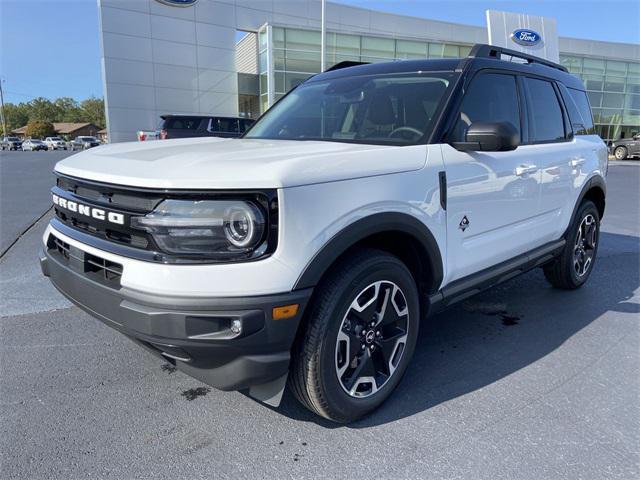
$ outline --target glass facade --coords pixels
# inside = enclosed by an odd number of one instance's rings
[[[577,56],[561,55],[561,63],[574,73],[581,77],[586,86],[592,106],[597,131],[604,140],[611,140],[629,136],[640,131],[640,63],[625,62]],[[321,35],[319,31],[286,28],[265,25],[259,33],[259,51],[260,101],[261,111],[265,110],[292,88],[321,70]],[[364,35],[355,35],[326,32],[326,69],[342,61],[379,62],[406,59],[453,58],[467,56],[472,45],[397,39]]]
[[[560,62],[571,72],[579,76],[583,81],[586,87],[593,112],[594,120],[598,134],[606,141],[615,140],[621,138],[629,138],[632,134],[640,132],[640,63],[611,60],[601,58],[583,57],[561,54]]]

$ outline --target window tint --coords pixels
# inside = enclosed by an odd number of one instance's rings
[[[241,133],[244,133],[252,124],[253,126],[254,121],[250,119],[242,119],[244,120],[240,120],[240,123]]]
[[[547,81],[530,78],[525,78],[528,90],[529,97],[530,113],[529,111],[531,129],[530,134],[532,143],[543,142],[550,142],[562,140],[565,136],[563,114],[556,94],[552,84]]]
[[[575,122],[572,112],[571,107],[568,107],[572,124],[573,124],[575,133],[579,135],[585,135],[594,134],[595,132],[591,111],[586,92],[573,89],[567,89],[570,95],[570,99],[567,103],[573,105],[577,112],[578,116]]]
[[[403,145],[416,144],[431,131],[439,105],[444,97],[453,74],[447,73],[414,73],[387,75],[365,75],[306,82],[293,91],[261,117],[245,138],[265,138],[311,140],[325,140],[364,143]]]
[[[166,129],[197,130],[200,124],[201,119],[197,117],[170,117],[165,120],[164,127]]]
[[[520,133],[520,113],[518,96],[515,77],[511,75],[497,74],[482,74],[473,80],[462,102],[459,116],[451,136],[452,141],[465,141],[468,128],[472,123],[481,122],[510,122]]]
[[[238,120],[234,118],[212,118],[210,130],[215,132],[232,133],[238,133]]]

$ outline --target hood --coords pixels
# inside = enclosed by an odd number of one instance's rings
[[[426,160],[426,145],[419,145],[402,147],[366,145],[333,142],[249,139],[224,139],[208,137],[198,138],[122,143],[100,146],[69,157],[59,162],[55,168],[56,172],[84,179],[114,184],[150,188],[213,189],[279,188],[395,173],[423,168]]]

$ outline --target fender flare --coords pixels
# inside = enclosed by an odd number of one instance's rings
[[[293,290],[298,290],[315,286],[333,263],[351,247],[360,241],[372,235],[387,232],[397,232],[407,234],[417,240],[424,251],[430,273],[433,278],[429,286],[429,294],[438,289],[443,279],[443,263],[439,247],[433,235],[427,226],[416,218],[405,213],[395,212],[385,212],[371,215],[355,221],[334,236],[319,250],[305,267],[294,285]]]
[[[605,199],[605,205],[606,203],[606,189],[607,191],[606,183],[603,177],[599,175],[593,175],[590,179],[586,181],[580,193],[574,206],[570,221],[568,226],[563,235],[564,238],[573,224],[579,208],[584,199],[590,190],[594,188],[599,188],[603,192]],[[602,219],[604,212],[604,208],[602,213],[601,218]]]

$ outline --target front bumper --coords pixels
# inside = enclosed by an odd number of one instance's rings
[[[300,319],[311,294],[311,288],[283,294],[235,298],[168,297],[150,294],[104,284],[87,274],[81,249],[73,249],[68,258],[45,246],[40,255],[40,261],[43,274],[50,278],[55,287],[72,302],[107,325],[117,330],[148,350],[170,362],[187,374],[221,390],[243,390],[282,379],[288,372],[291,349]],[[299,304],[297,315],[288,319],[274,320],[272,316],[273,307]],[[236,335],[229,328],[234,319],[242,323],[242,332]]]

